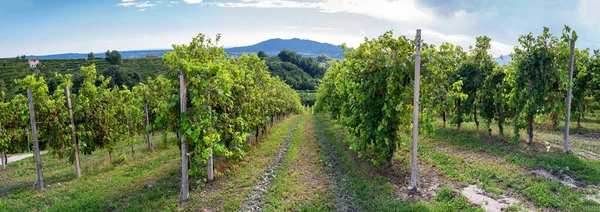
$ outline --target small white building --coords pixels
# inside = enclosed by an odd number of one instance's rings
[[[29,66],[31,68],[36,68],[37,66],[40,62],[41,61],[37,58],[32,58],[28,60]]]

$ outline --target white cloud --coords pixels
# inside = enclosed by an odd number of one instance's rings
[[[360,0],[323,0],[315,2],[310,2],[295,0],[242,0],[242,2],[227,2],[207,3],[205,4],[223,7],[243,7],[266,8],[301,8],[316,9],[321,12],[330,13],[350,13],[364,15],[383,20],[392,21],[405,21],[418,20],[427,22],[433,20],[433,13],[429,10],[418,7],[415,0],[372,0],[368,1]]]
[[[137,2],[134,0],[122,0],[121,3],[120,3],[115,6],[120,7],[130,7],[143,8],[156,6],[156,5],[151,3],[148,1],[141,2]]]
[[[414,29],[419,28],[423,28],[423,37],[426,42],[438,45],[444,42],[449,42],[461,46],[465,49],[475,45],[475,36],[468,34],[464,34],[478,28],[481,18],[493,18],[497,15],[497,11],[482,11],[468,12],[464,10],[458,10],[454,12],[449,16],[442,16],[438,15],[428,8],[423,7],[414,0],[321,0],[312,1],[292,0],[243,0],[235,2],[229,0],[229,2],[205,3],[207,5],[236,8],[246,7],[253,8],[295,8],[314,9],[323,13],[346,13],[363,15],[388,22],[389,28],[394,28],[396,32],[403,32],[401,34],[414,36]],[[494,40],[491,43],[490,54],[496,56],[508,54],[514,50],[510,45]],[[369,30],[370,32],[360,31],[360,35],[369,37],[376,36],[381,32],[376,32]],[[326,27],[312,27],[312,30],[333,33],[332,28]],[[335,35],[341,35],[337,31]],[[354,40],[348,44],[356,42]]]
[[[423,29],[422,34],[423,42],[434,44],[438,46],[444,42],[448,42],[454,45],[460,45],[466,52],[469,48],[469,46],[475,46],[476,38],[470,36],[455,34],[444,34],[434,30],[430,29]],[[513,51],[513,46],[497,41],[493,40],[491,42],[491,48],[489,51],[489,53],[496,57],[503,55],[505,56],[509,54]],[[415,31],[402,33],[408,37],[414,37],[416,33]]]
[[[578,12],[580,21],[586,25],[596,30],[600,31],[600,13],[597,11],[600,11],[600,1],[596,0],[580,0],[578,8]]]
[[[146,9],[144,8],[140,9],[137,11],[146,11]]]
[[[185,0],[183,1],[187,4],[198,4],[202,3],[202,0]]]

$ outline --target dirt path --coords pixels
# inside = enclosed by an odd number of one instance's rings
[[[292,134],[298,127],[299,118],[296,118],[294,121],[293,127],[290,128],[286,135],[285,140],[275,155],[269,166],[265,169],[264,173],[261,177],[260,181],[256,184],[251,192],[247,196],[240,209],[240,211],[259,211],[265,203],[264,198],[265,194],[272,183],[274,178],[276,177],[276,173],[282,164],[282,159],[286,154],[290,146],[290,141],[292,138]]]
[[[26,153],[28,154],[23,154],[19,155],[9,156],[7,160],[8,160],[8,163],[16,162],[30,157],[33,157],[33,154],[31,153]],[[46,152],[47,151],[44,151],[40,152],[40,154],[45,154]]]
[[[325,135],[323,129],[319,128],[317,130],[317,139],[320,143],[322,147],[323,154],[325,155],[326,161],[325,163],[326,167],[327,178],[331,183],[330,190],[332,191],[334,200],[334,207],[335,211],[358,211],[359,207],[355,203],[352,193],[345,189],[348,182],[345,178],[345,174],[339,169],[334,168],[341,166],[341,163],[334,148]]]

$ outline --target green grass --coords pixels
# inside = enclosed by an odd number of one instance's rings
[[[238,163],[231,164],[228,171],[221,177],[206,185],[200,193],[196,191],[191,193],[190,198],[186,205],[185,210],[190,211],[198,211],[204,209],[222,211],[234,211],[239,210],[248,193],[251,192],[252,188],[258,181],[274,155],[281,145],[290,128],[293,128],[296,122],[297,116],[292,117],[281,121],[273,127],[258,145],[252,146],[245,158]]]
[[[537,168],[551,170],[556,170],[573,175],[577,179],[589,184],[600,183],[600,161],[583,159],[573,154],[564,154],[555,148],[553,151],[547,151],[542,144],[537,143],[529,145],[524,143],[514,143],[508,142],[510,139],[506,137],[496,136],[489,136],[483,133],[479,133],[473,129],[467,127],[460,130],[447,128],[438,129],[435,136],[431,139],[456,147],[465,152],[474,151],[484,152],[488,154],[503,158],[509,162],[529,168]],[[538,132],[538,136],[545,136],[544,132]]]
[[[443,198],[436,199],[430,202],[415,202],[417,203],[404,202],[398,199],[398,195],[394,190],[394,185],[385,177],[379,174],[377,170],[366,160],[357,158],[355,153],[348,150],[348,139],[353,139],[345,131],[342,127],[321,114],[317,114],[315,120],[317,129],[323,130],[324,134],[335,149],[336,156],[340,158],[341,164],[333,168],[344,173],[348,173],[343,177],[349,182],[345,184],[345,189],[351,193],[354,198],[356,204],[364,211],[482,211],[468,204],[466,200],[455,191],[450,191],[450,188],[442,189],[438,192],[438,196],[446,196]]]
[[[500,137],[493,137],[478,133],[469,128],[458,131],[453,129],[439,129],[433,137],[421,139],[419,155],[423,162],[434,165],[448,177],[455,180],[471,184],[477,184],[483,189],[491,193],[522,196],[528,201],[534,203],[537,207],[556,210],[577,210],[590,206],[598,206],[594,202],[585,200],[586,191],[572,189],[556,181],[533,175],[527,171],[533,168],[539,168],[553,170],[562,170],[573,175],[577,178],[591,183],[600,180],[598,173],[599,161],[583,160],[574,155],[565,155],[554,152],[547,152],[539,146],[516,143],[507,143]]]
[[[1,172],[3,177],[10,180],[2,182],[2,193],[4,197],[0,199],[0,208],[4,211],[31,211],[38,210],[61,211],[102,211],[125,210],[143,211],[167,209],[176,203],[179,189],[178,176],[179,151],[174,145],[167,149],[158,148],[152,153],[145,151],[147,145],[143,142],[138,142],[134,149],[136,153],[132,157],[130,146],[123,143],[117,146],[117,150],[113,155],[113,160],[117,159],[114,155],[125,155],[126,160],[118,164],[107,162],[108,154],[103,150],[88,156],[82,156],[83,178],[74,179],[73,166],[64,159],[54,158],[49,154],[42,155],[42,162],[44,174],[45,191],[40,192],[31,186],[36,177],[33,158],[9,164],[9,168]],[[152,142],[157,143],[160,139],[158,135]],[[137,140],[143,141],[141,137]]]
[[[266,211],[288,211],[292,210],[305,211],[332,211],[332,196],[327,190],[328,183],[324,175],[324,165],[319,157],[319,151],[314,133],[313,120],[311,115],[302,115],[299,122],[299,127],[293,134],[290,147],[287,154],[283,159],[283,164],[282,168],[278,173],[266,195],[265,200],[266,204],[263,209]]]

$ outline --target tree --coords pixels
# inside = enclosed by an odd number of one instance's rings
[[[489,135],[492,131],[491,124],[495,119],[497,122],[498,128],[500,135],[504,135],[504,123],[506,119],[512,117],[513,109],[508,103],[508,97],[512,88],[510,86],[507,75],[509,71],[506,66],[496,66],[490,74],[485,78],[481,91],[481,95],[483,96],[481,104],[481,112],[482,118],[487,119],[486,126]]]
[[[122,63],[122,59],[121,55],[117,50],[113,50],[108,54],[107,61],[112,65],[121,65]]]
[[[560,59],[561,51],[570,51],[559,46],[569,46],[551,34],[546,26],[541,35],[535,36],[531,33],[520,36],[519,40],[520,46],[515,47],[513,57],[514,72],[511,77],[512,90],[510,94],[510,103],[515,106],[516,110],[515,123],[515,142],[519,137],[519,130],[524,124],[527,128],[527,133],[526,142],[530,144],[533,140],[533,125],[537,114],[548,114],[559,105],[563,104],[562,99],[556,97],[558,90],[564,90],[566,76],[565,66]],[[571,33],[570,29],[565,28],[565,33]]]
[[[93,60],[95,57],[93,52],[90,52],[87,56],[87,60]]]
[[[0,101],[0,155],[3,165],[3,169],[6,169],[6,164],[4,158],[8,150],[12,147],[19,146],[18,142],[23,139],[26,132],[27,126],[28,114],[26,109],[28,108],[27,103],[27,98],[20,94],[16,95],[13,99],[9,101],[5,101],[4,93],[0,93],[1,96]]]
[[[424,49],[424,54],[429,56],[426,66],[423,67],[423,72],[422,77],[423,81],[422,88],[423,92],[421,102],[424,104],[430,105],[436,114],[441,114],[444,128],[446,126],[447,116],[451,113],[458,109],[459,104],[455,104],[460,101],[464,101],[469,95],[462,93],[462,87],[463,83],[458,72],[458,68],[462,61],[466,58],[466,54],[460,46],[455,46],[449,43],[443,43],[438,50],[433,46]]]
[[[319,88],[316,106],[320,110],[327,110],[333,114],[338,113],[342,122],[357,139],[353,140],[350,144],[350,149],[375,157],[371,161],[375,164],[391,164],[392,157],[401,140],[398,132],[404,130],[411,129],[412,111],[412,81],[414,74],[415,42],[403,36],[395,39],[392,32],[387,32],[378,38],[371,40],[367,40],[356,49],[345,48],[345,58],[339,65],[334,64],[323,80],[323,85]],[[419,123],[423,123],[421,130],[430,135],[433,131],[433,116],[430,112],[431,106],[423,105]]]
[[[470,113],[473,113],[473,119],[477,127],[479,127],[479,121],[478,119],[480,104],[485,97],[479,92],[480,88],[488,74],[492,72],[496,64],[493,59],[493,57],[487,52],[491,47],[491,39],[486,36],[481,36],[476,38],[476,46],[470,50],[469,55],[466,60],[463,60],[458,71],[463,83],[462,92],[468,96],[465,101],[459,101],[458,110],[454,120],[458,128],[463,120],[463,116]]]
[[[594,53],[592,58],[590,58],[589,67],[588,65],[587,71],[592,75],[592,79],[589,83],[590,87],[590,92],[589,90],[590,95],[588,98],[590,102],[588,110],[596,110],[600,109],[600,50],[594,50]]]
[[[263,60],[269,56],[263,51],[259,51],[258,53],[258,57],[262,60]]]
[[[312,77],[317,78],[321,78],[323,77],[326,70],[323,66],[322,68],[315,59],[311,57],[303,57],[299,54],[295,52],[287,50],[282,50],[278,55],[281,61],[285,62],[289,62],[297,66],[301,69],[307,73]]]
[[[21,59],[25,60],[23,59],[26,59],[26,55],[22,55],[21,58]]]
[[[575,61],[573,73],[572,103],[571,111],[574,117],[577,121],[577,127],[581,129],[581,120],[584,116],[586,109],[589,109],[592,98],[593,92],[593,75],[589,69],[591,68],[590,65],[592,59],[590,57],[590,49],[582,50],[576,49],[575,54]]]

